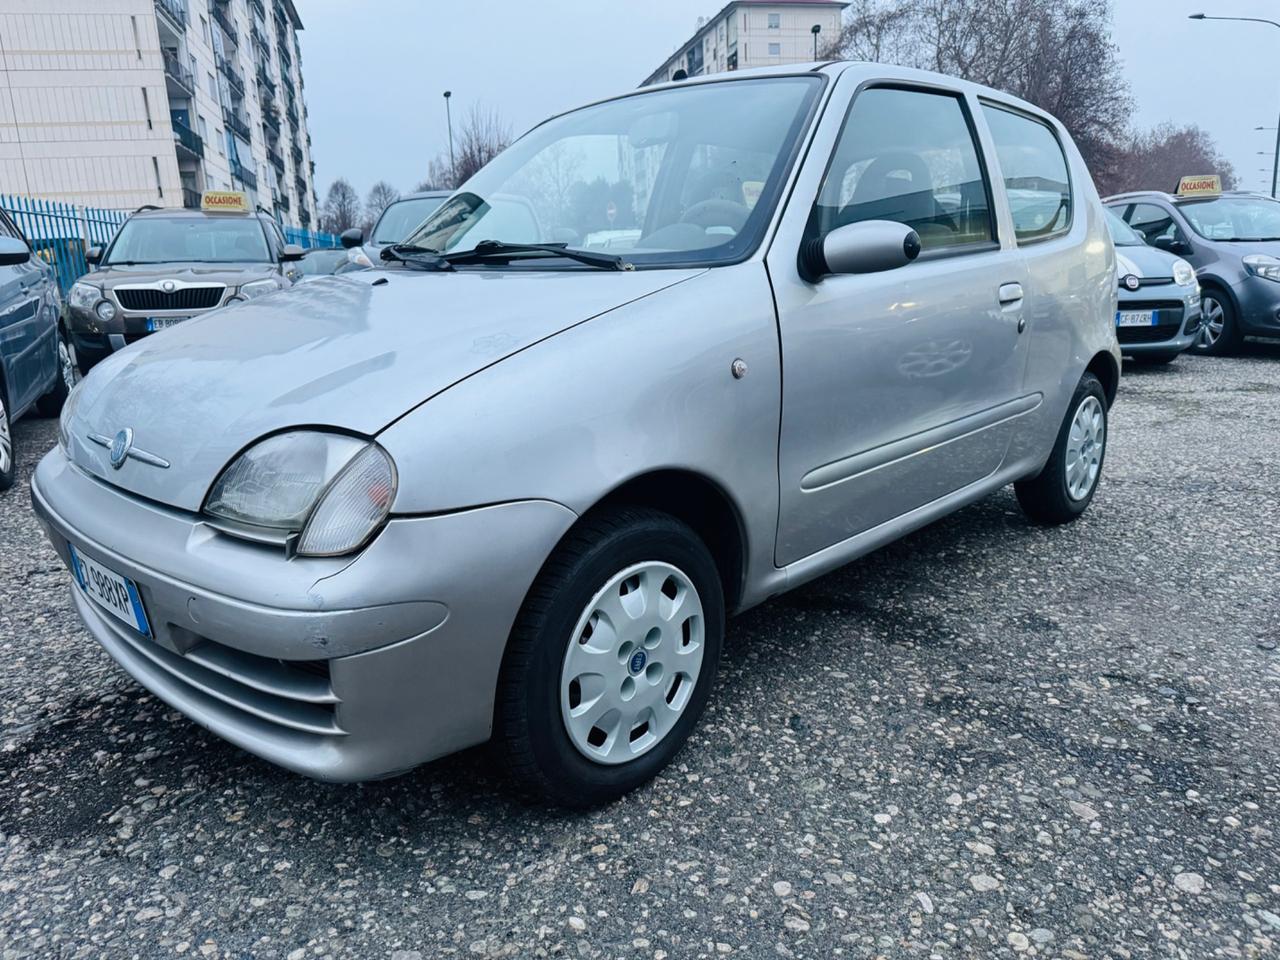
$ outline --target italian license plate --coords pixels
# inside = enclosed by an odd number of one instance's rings
[[[79,586],[89,598],[112,615],[144,636],[152,635],[136,584],[99,563],[79,553],[73,545],[68,544],[74,575]]]
[[[189,319],[189,317],[153,317],[147,319],[146,324],[148,332],[154,332],[166,329],[174,326]]]
[[[1117,311],[1117,327],[1144,327],[1157,325],[1156,311]]]

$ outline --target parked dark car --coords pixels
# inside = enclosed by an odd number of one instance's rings
[[[0,210],[0,490],[8,489],[14,483],[16,458],[11,424],[33,407],[41,416],[58,416],[75,378],[66,345],[59,328],[61,301],[53,269],[46,262],[33,254],[32,248],[14,222]]]
[[[1280,337],[1280,202],[1257,194],[1226,192],[1211,195],[1181,196],[1151,191],[1108,197],[1104,202],[1152,245],[1187,260],[1195,270],[1202,289],[1203,322],[1191,350],[1202,354],[1221,355],[1236,349],[1245,336]]]
[[[278,224],[265,213],[231,209],[205,210],[142,208],[123,223],[105,250],[93,246],[85,256],[94,269],[74,284],[67,296],[71,338],[79,368],[85,373],[115,351],[142,338],[219,307],[291,287],[303,249],[286,242]]]
[[[451,194],[448,190],[415,193],[402,197],[385,208],[366,238],[360,228],[353,228],[341,234],[343,245],[351,251],[350,262],[353,266],[366,267],[379,264],[380,251],[385,247],[403,241],[423,222],[436,211]]]

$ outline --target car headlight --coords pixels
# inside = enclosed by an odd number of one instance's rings
[[[110,322],[116,315],[116,307],[109,301],[103,300],[97,304],[95,311],[96,315],[104,322]]]
[[[102,292],[100,288],[84,282],[75,282],[69,290],[67,301],[71,308],[89,312],[102,297]]]
[[[296,550],[299,555],[328,556],[350,553],[364,545],[387,517],[396,492],[396,471],[388,455],[376,443],[351,436],[313,431],[293,431],[266,438],[245,451],[222,472],[207,498],[204,513],[217,518],[298,535]]]
[[[1189,286],[1196,283],[1196,276],[1194,268],[1186,261],[1181,259],[1176,259],[1173,265],[1173,278],[1175,283],[1180,286]]]
[[[1280,259],[1272,256],[1260,254],[1251,254],[1244,256],[1242,262],[1250,274],[1268,279],[1273,281],[1280,282]]]
[[[279,286],[274,279],[264,279],[251,282],[241,285],[238,292],[241,299],[250,299],[262,295],[275,292],[281,288]]]

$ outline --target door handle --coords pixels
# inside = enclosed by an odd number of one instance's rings
[[[999,300],[1002,305],[1009,305],[1021,302],[1024,296],[1021,284],[1017,282],[1000,285],[998,293]]]

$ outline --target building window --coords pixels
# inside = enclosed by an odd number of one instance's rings
[[[768,55],[771,57],[781,57],[781,43],[768,43]]]
[[[781,15],[778,13],[770,13],[768,16],[768,28],[772,30],[781,28]]]
[[[203,15],[200,19],[201,30],[203,39],[206,45],[211,45],[211,39],[208,21]]]
[[[207,75],[208,87],[210,95],[215,102],[220,102],[218,82],[214,75],[211,73]]]
[[[225,157],[224,135],[222,129],[215,130],[215,139],[219,153]]]
[[[133,36],[138,60],[142,60],[142,52],[140,46],[140,38],[136,15],[130,17]]]
[[[198,115],[198,127],[200,135],[203,141],[208,141],[208,132],[207,123],[204,117]]]
[[[141,90],[145,116],[148,129],[153,129],[153,125],[147,89],[144,86]]]
[[[159,166],[157,157],[153,156],[153,166],[155,177],[158,196],[162,199],[164,197]]]

